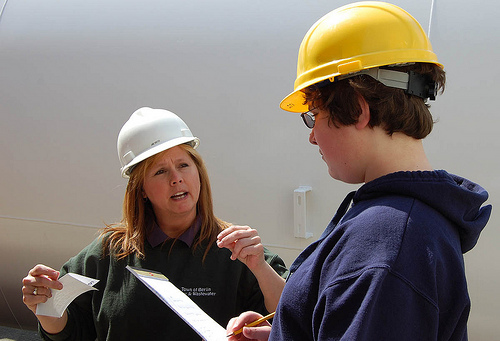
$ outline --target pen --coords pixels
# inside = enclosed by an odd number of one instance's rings
[[[242,332],[244,327],[251,327],[257,325],[274,317],[275,313],[276,312],[273,312],[255,321],[250,323],[239,329],[227,335],[227,337],[229,337],[235,335],[236,335]]]

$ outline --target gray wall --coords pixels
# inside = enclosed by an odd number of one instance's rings
[[[1,324],[32,328],[35,319],[21,302],[21,280],[34,264],[44,263],[56,268],[92,240],[98,228],[118,220],[126,181],[120,177],[116,148],[116,137],[121,126],[135,109],[144,106],[168,109],[180,115],[201,140],[200,149],[210,172],[217,214],[225,220],[258,228],[265,244],[284,257],[289,265],[299,251],[320,235],[347,191],[358,188],[331,180],[316,148],[307,142],[308,132],[298,116],[279,110],[279,101],[292,90],[299,44],[308,28],[323,15],[348,1],[238,0],[184,1],[10,0],[0,19],[0,159],[0,251],[1,277],[0,318]],[[465,0],[435,0],[430,36],[434,49],[447,72],[448,82],[445,94],[432,104],[432,112],[439,121],[425,145],[433,166],[467,177],[483,185],[491,194],[490,203],[497,207],[500,187],[497,126],[500,122],[497,111],[500,41],[496,21],[500,6],[497,1],[484,1],[481,5]],[[469,325],[471,340],[494,339],[500,332],[499,318],[500,300],[497,290],[500,285],[498,216],[495,211],[476,248],[466,255],[466,264],[473,307]],[[305,184],[314,188],[308,195],[308,223],[312,225],[313,238],[305,240],[293,236],[293,189]],[[432,1],[394,1],[412,13],[427,31]]]

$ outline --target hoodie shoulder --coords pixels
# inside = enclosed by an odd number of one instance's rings
[[[488,198],[488,192],[481,186],[465,178],[451,174],[443,170],[436,171],[396,172],[376,179],[364,185],[359,189],[354,198],[354,202],[390,195],[396,195],[412,197],[422,202],[436,210],[456,226],[460,235],[462,252],[465,253],[474,247],[482,230],[486,225],[491,214],[491,205],[482,206]]]

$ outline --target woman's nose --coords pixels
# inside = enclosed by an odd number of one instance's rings
[[[171,185],[175,185],[182,182],[183,181],[181,175],[179,173],[175,172],[174,174],[173,172],[171,179],[170,178]]]

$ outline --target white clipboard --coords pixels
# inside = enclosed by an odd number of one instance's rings
[[[206,341],[221,341],[227,339],[225,328],[221,326],[207,314],[186,295],[174,285],[162,274],[158,272],[129,266],[125,267],[142,282],[195,331]]]

